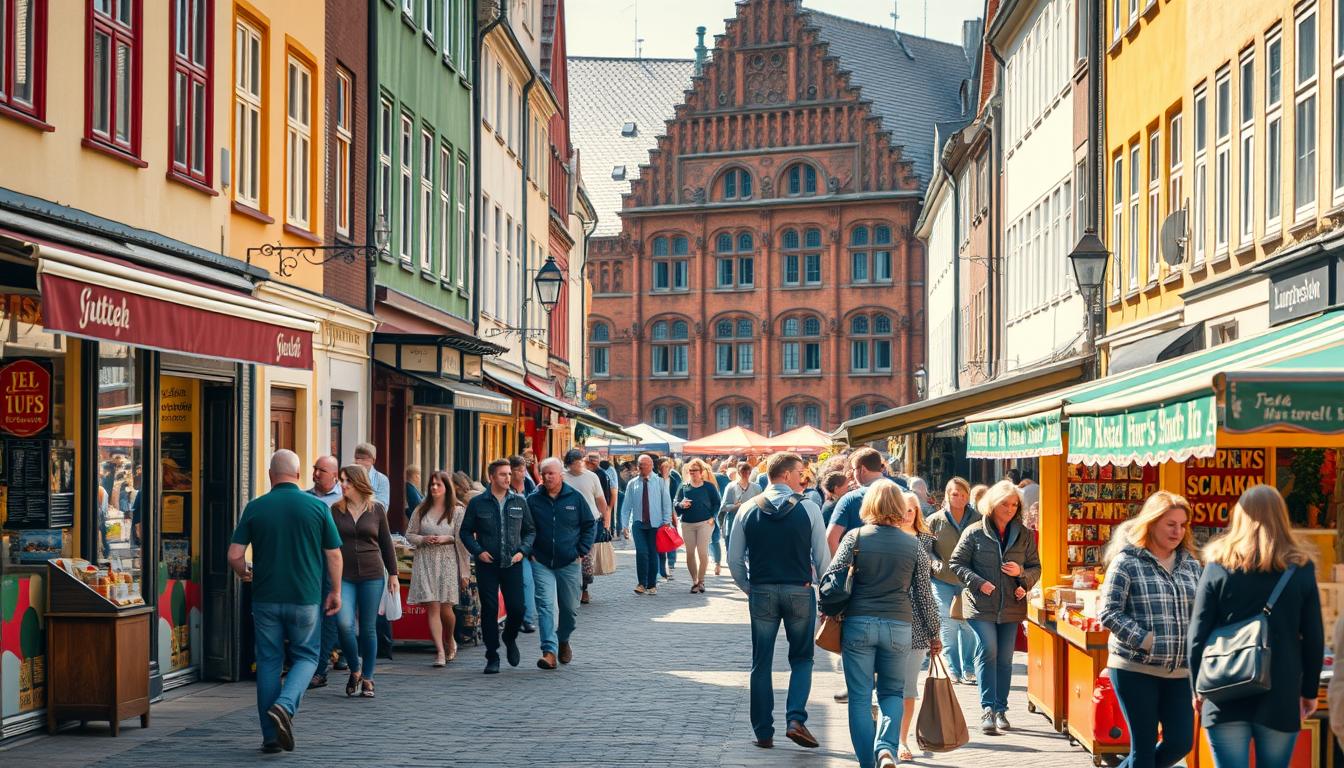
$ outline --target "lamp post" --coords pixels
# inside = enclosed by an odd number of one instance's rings
[[[528,316],[527,307],[531,301],[536,300],[545,311],[548,317],[558,304],[561,290],[566,277],[552,256],[548,256],[542,266],[535,271],[531,270],[535,299],[530,296],[525,296],[521,315],[525,324],[521,326],[504,326],[487,329],[484,335],[490,337],[515,335],[525,339],[539,337],[548,332],[548,328],[527,328],[526,324]]]
[[[1092,379],[1099,374],[1096,345],[1102,308],[1101,295],[1105,282],[1105,277],[1110,255],[1094,229],[1087,228],[1069,256],[1077,285],[1085,303],[1087,345],[1091,356]]]
[[[923,400],[927,396],[928,386],[928,371],[922,365],[914,371],[913,376],[917,400]]]

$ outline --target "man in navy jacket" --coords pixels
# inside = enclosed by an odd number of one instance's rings
[[[536,664],[542,669],[555,670],[558,663],[567,664],[573,659],[569,639],[575,629],[582,586],[581,558],[593,547],[596,531],[596,521],[583,494],[563,481],[564,467],[559,459],[550,457],[540,463],[542,482],[527,498],[536,530],[530,566],[534,577],[540,633],[541,657]]]

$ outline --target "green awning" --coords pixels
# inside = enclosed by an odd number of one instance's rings
[[[1246,371],[1230,372],[1220,377],[1220,387],[1225,393],[1224,428],[1231,432],[1248,433],[1271,431],[1284,431],[1315,434],[1344,434],[1344,343]]]
[[[1070,463],[1150,464],[1214,456],[1218,424],[1222,415],[1216,401],[1223,374],[1233,381],[1249,381],[1276,364],[1321,365],[1313,371],[1344,373],[1344,362],[1337,357],[1344,342],[1344,311],[1334,311],[1186,356],[1084,384],[1006,408],[967,417],[968,433],[986,436],[967,453],[975,458],[1010,458],[1059,454],[1062,446],[988,439],[990,435],[1007,436],[1018,422],[1046,419],[1053,412],[1068,421]],[[1294,422],[1290,429],[1325,430],[1336,420],[1344,419],[1339,406],[1332,404],[1328,419],[1325,412],[1290,414],[1274,423]],[[1287,378],[1301,373],[1285,367],[1281,373]],[[1317,400],[1327,393],[1320,387],[1302,392],[1316,392]],[[1256,397],[1250,389],[1240,390],[1244,397]],[[1273,428],[1251,424],[1242,428]]]
[[[999,456],[1026,457],[1059,454],[1062,449],[1061,426],[1061,413],[1055,410],[1029,416],[968,424],[967,431],[968,457],[992,457]]]

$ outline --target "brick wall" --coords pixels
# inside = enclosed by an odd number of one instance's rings
[[[349,75],[353,85],[351,96],[353,129],[350,164],[351,188],[350,241],[363,245],[371,240],[367,203],[371,195],[367,182],[367,140],[369,131],[368,74],[368,10],[364,3],[352,3],[345,0],[326,0],[327,21],[324,60],[325,124],[327,128],[327,148],[324,198],[327,244],[338,242],[336,230],[337,214],[337,73],[343,70]],[[366,309],[366,266],[362,257],[349,264],[338,258],[325,265],[323,291],[326,296],[359,309]]]

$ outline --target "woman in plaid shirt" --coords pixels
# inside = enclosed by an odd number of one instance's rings
[[[1099,621],[1110,631],[1108,669],[1130,732],[1131,752],[1126,765],[1132,768],[1170,768],[1182,760],[1192,748],[1193,732],[1192,688],[1185,650],[1188,630],[1202,568],[1196,554],[1189,525],[1192,510],[1184,497],[1161,490],[1149,497],[1138,515],[1117,528],[1107,553],[1108,566],[1103,587],[1104,599]],[[1163,740],[1157,742],[1159,723]]]

